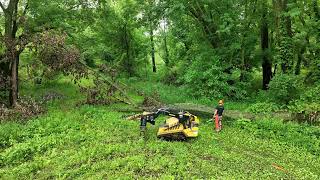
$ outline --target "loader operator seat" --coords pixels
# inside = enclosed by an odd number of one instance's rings
[[[177,118],[179,121],[179,123],[183,124],[184,128],[187,128],[186,125],[188,121],[190,121],[189,124],[191,123],[191,117],[188,115],[185,114],[187,113],[182,111],[178,113],[171,113],[166,109],[162,108],[160,109],[159,109],[155,112],[144,112],[141,117],[141,122],[140,127],[141,131],[145,131],[148,122],[149,123],[155,126],[155,119],[161,114],[166,115]]]

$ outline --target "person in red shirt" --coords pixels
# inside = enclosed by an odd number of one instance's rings
[[[222,130],[222,118],[224,109],[224,105],[223,100],[221,100],[218,102],[218,106],[215,109],[214,115],[213,119],[215,120],[215,130],[218,132]]]

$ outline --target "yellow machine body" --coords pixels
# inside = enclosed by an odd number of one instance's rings
[[[187,112],[187,113],[183,114],[190,117],[189,118],[186,123],[183,124],[179,122],[179,119],[175,117],[171,117],[166,120],[164,124],[160,126],[158,131],[157,136],[161,138],[161,137],[173,139],[177,138],[181,139],[198,137],[196,136],[198,136],[199,127],[198,129],[199,122],[199,118]]]

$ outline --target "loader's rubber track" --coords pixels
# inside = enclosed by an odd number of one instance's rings
[[[158,136],[159,139],[161,139],[169,141],[175,140],[176,141],[182,141],[186,140],[186,136],[182,133],[176,133],[172,134],[169,134]]]

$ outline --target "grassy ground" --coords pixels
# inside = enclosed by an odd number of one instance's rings
[[[30,87],[23,89],[24,93],[39,96],[44,93],[47,89],[65,94],[65,99],[53,101],[48,104],[49,109],[48,113],[24,123],[11,122],[0,124],[0,179],[50,179],[54,178],[63,179],[131,179],[135,178],[186,179],[206,179],[210,178],[239,179],[320,179],[320,173],[320,130],[316,127],[302,126],[290,123],[284,124],[280,120],[268,119],[252,122],[245,119],[233,120],[225,120],[224,125],[224,130],[218,134],[213,132],[213,124],[207,119],[201,119],[200,134],[198,138],[183,142],[170,142],[158,140],[156,136],[157,128],[163,119],[159,119],[154,127],[148,125],[147,138],[140,137],[139,130],[139,122],[133,121],[127,121],[122,118],[123,114],[113,110],[115,106],[127,106],[122,104],[107,106],[75,106],[78,101],[82,97],[77,91],[76,87],[64,79],[57,83],[36,87]],[[177,90],[162,86],[157,88],[162,92],[172,92],[172,97],[181,94]],[[168,98],[168,102],[184,101],[178,97],[174,99]]]

